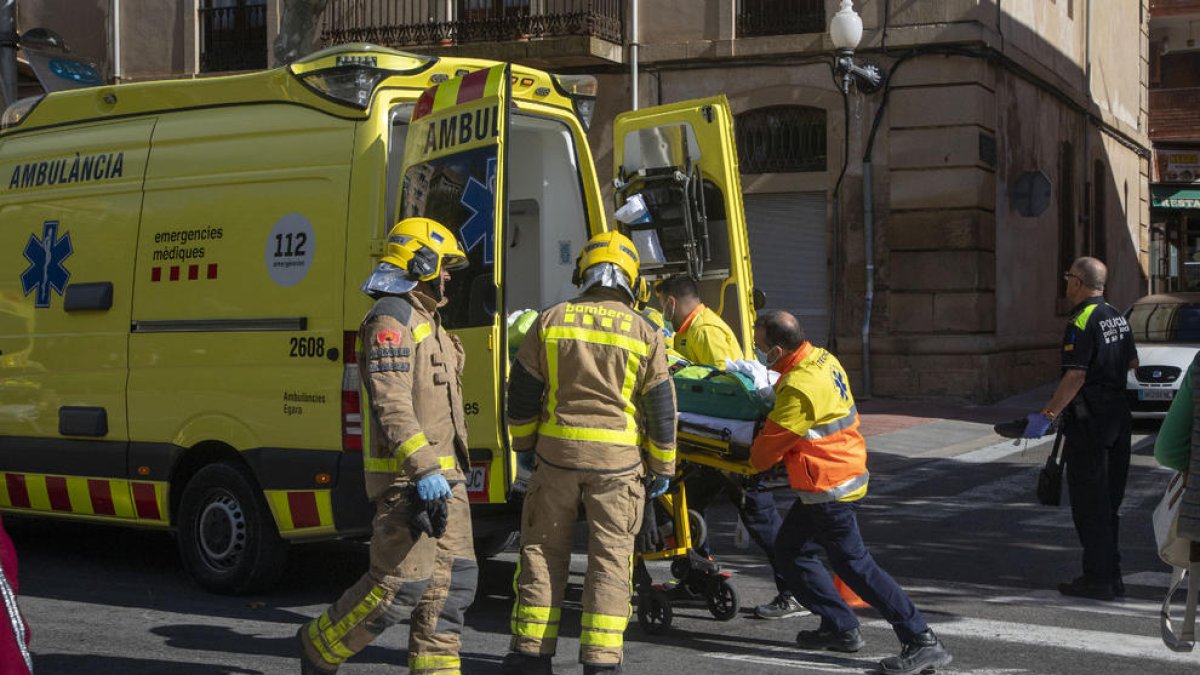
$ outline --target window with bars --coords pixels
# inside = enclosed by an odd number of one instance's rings
[[[826,31],[825,0],[737,0],[737,36],[742,37],[810,33],[818,33]]]
[[[735,132],[740,173],[810,172],[827,170],[827,148],[826,110],[803,106],[784,105],[767,107],[746,111],[735,116]]]
[[[266,0],[204,0],[199,10],[200,44],[200,72],[216,72],[261,69],[267,67],[267,11]]]

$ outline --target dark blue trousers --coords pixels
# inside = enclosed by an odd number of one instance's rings
[[[797,500],[785,518],[775,545],[775,554],[788,587],[801,603],[821,618],[821,629],[842,632],[857,628],[860,622],[853,611],[841,598],[829,573],[817,556],[823,549],[835,573],[856,593],[880,613],[890,624],[903,643],[929,628],[924,618],[893,578],[880,568],[865,546],[858,528],[854,503],[837,502],[805,504]]]
[[[1068,420],[1064,428],[1065,440],[1066,479],[1074,524],[1083,549],[1082,568],[1085,578],[1093,584],[1106,584],[1120,576],[1119,527],[1119,511],[1125,491],[1131,455],[1131,417],[1127,406],[1121,403],[1104,407],[1096,405],[1088,420]]]
[[[688,477],[686,484],[688,491],[689,507],[703,514],[713,499],[719,494],[724,493],[738,510],[740,519],[754,542],[763,550],[772,566],[777,589],[781,593],[788,589],[778,570],[774,549],[776,539],[783,522],[772,492],[751,487],[740,491],[716,469],[705,468]],[[707,542],[697,550],[703,555],[711,555],[711,548]]]

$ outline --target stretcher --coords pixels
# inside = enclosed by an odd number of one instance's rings
[[[645,517],[652,522],[642,528],[653,527],[670,532],[656,545],[639,536],[639,547],[633,575],[639,626],[650,635],[660,633],[671,627],[674,604],[703,602],[715,619],[726,622],[736,616],[739,608],[739,597],[730,572],[722,570],[716,561],[697,552],[707,537],[707,526],[701,514],[688,508],[687,478],[701,467],[709,467],[736,476],[750,478],[758,473],[749,463],[749,447],[761,422],[726,419],[680,412],[677,435],[677,470],[670,491],[648,506]],[[672,579],[664,583],[653,583],[646,562],[669,560]],[[666,523],[659,524],[659,514],[667,514]]]

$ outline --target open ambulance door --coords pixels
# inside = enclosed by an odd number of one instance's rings
[[[632,223],[619,225],[636,244],[642,260],[642,274],[651,281],[685,273],[698,282],[703,302],[721,315],[739,338],[748,358],[753,358],[754,302],[747,231],[737,164],[732,117],[724,95],[622,113],[614,124],[614,163],[616,208],[639,195],[646,208],[645,214]]]
[[[505,417],[506,326],[501,285],[503,259],[500,254],[507,211],[504,184],[510,79],[507,65],[499,65],[448,80],[426,90],[415,104],[406,138],[401,186],[400,217],[424,216],[436,220],[455,232],[468,254],[469,267],[454,273],[445,293],[451,302],[441,310],[444,325],[460,338],[468,358],[463,376],[464,402],[470,445],[469,497],[472,503],[504,503],[512,481]]]

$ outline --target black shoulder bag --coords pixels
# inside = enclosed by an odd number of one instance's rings
[[[1043,505],[1050,506],[1059,506],[1061,501],[1062,487],[1062,480],[1065,462],[1065,452],[1059,457],[1060,451],[1063,441],[1063,431],[1061,425],[1057,431],[1052,451],[1039,474],[1036,491],[1038,502]]]

